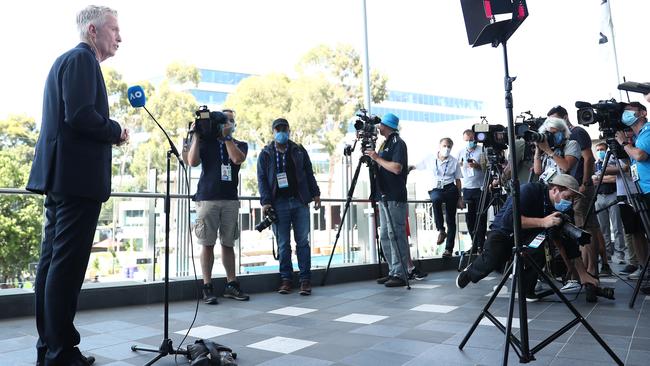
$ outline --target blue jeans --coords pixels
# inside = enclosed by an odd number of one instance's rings
[[[276,212],[278,220],[273,225],[273,230],[278,243],[279,267],[281,279],[292,280],[293,268],[291,258],[292,254],[290,232],[292,226],[294,233],[294,239],[296,243],[296,255],[298,262],[300,281],[311,280],[311,257],[309,241],[309,231],[310,227],[309,210],[309,206],[302,204],[297,198],[284,198],[280,197],[274,202],[273,207]]]
[[[449,184],[441,189],[434,189],[429,192],[433,207],[435,223],[437,231],[445,231],[443,220],[442,204],[445,203],[445,212],[447,227],[446,231],[447,235],[446,242],[446,250],[453,251],[456,232],[456,213],[459,196],[458,190],[455,184]]]
[[[407,241],[406,228],[407,209],[409,205],[405,202],[390,201],[386,202],[395,233],[394,233],[389,222],[389,217],[384,206],[384,203],[380,203],[380,243],[389,268],[389,276],[401,278],[406,280],[408,275],[404,273],[404,268],[408,268],[409,252],[409,246]]]

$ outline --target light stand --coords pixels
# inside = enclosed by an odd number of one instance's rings
[[[151,117],[162,131],[167,139],[170,147],[166,154],[166,188],[164,201],[165,223],[165,264],[164,287],[164,330],[163,339],[159,349],[142,348],[135,345],[131,346],[131,351],[141,351],[158,353],[159,354],[143,366],[150,366],[165,356],[178,354],[187,356],[189,352],[180,348],[174,349],[172,340],[169,337],[169,244],[170,222],[170,207],[171,203],[170,190],[170,174],[171,166],[170,162],[172,153],[177,158],[181,167],[184,165],[176,147],[167,133],[146,108],[142,106]]]
[[[527,363],[536,359],[533,355],[580,322],[586,328],[618,365],[623,365],[623,363],[559,290],[529,255],[526,247],[521,242],[520,190],[518,176],[515,142],[515,130],[513,110],[512,84],[516,77],[510,77],[508,63],[507,42],[509,38],[528,15],[525,0],[502,1],[486,1],[493,6],[507,4],[511,5],[504,13],[512,11],[513,19],[492,23],[488,20],[474,41],[470,29],[474,26],[468,20],[472,12],[471,6],[475,6],[479,1],[461,0],[465,17],[469,41],[474,47],[490,43],[494,48],[501,44],[503,49],[505,102],[508,122],[507,134],[510,154],[512,207],[513,213],[513,236],[514,242],[512,262],[508,270],[512,269],[512,289],[509,299],[507,322],[505,327],[489,312],[489,308],[495,300],[501,288],[509,278],[505,275],[500,283],[467,334],[459,345],[459,349],[463,348],[482,319],[485,315],[500,331],[505,333],[504,351],[502,364],[507,366],[508,362],[509,349],[511,345],[519,357],[520,363]],[[535,269],[576,317],[566,325],[530,350],[529,342],[528,322],[523,273],[524,267],[524,260]],[[518,293],[519,323],[520,335],[519,339],[512,334],[512,326],[516,293]],[[488,19],[494,19],[491,9],[485,8],[485,16],[489,15]]]

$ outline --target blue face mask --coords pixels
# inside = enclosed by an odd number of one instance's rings
[[[279,131],[281,132],[275,132],[274,137],[275,141],[279,144],[286,144],[289,139],[289,133],[284,131]]]
[[[597,155],[599,159],[600,160],[604,160],[606,153],[606,151],[597,151]]]
[[[560,202],[554,204],[555,209],[561,212],[565,212],[572,208],[572,201],[561,199]]]
[[[554,138],[555,145],[559,145],[564,141],[565,135],[564,137],[564,132],[560,131],[558,131],[553,134]]]
[[[634,111],[630,110],[624,110],[622,115],[621,122],[627,126],[631,126],[637,121],[638,117],[636,116]]]
[[[468,147],[469,149],[473,149],[476,148],[477,144],[476,141],[468,141]]]

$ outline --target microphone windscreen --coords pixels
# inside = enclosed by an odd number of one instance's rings
[[[131,106],[136,108],[143,107],[145,104],[146,100],[144,91],[142,87],[138,85],[129,87],[127,92],[129,103],[130,101]]]

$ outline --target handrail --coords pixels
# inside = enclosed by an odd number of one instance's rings
[[[139,192],[111,192],[111,197],[130,198],[165,198],[165,193]],[[24,189],[12,188],[0,188],[0,194],[18,194],[37,195],[39,194]],[[321,198],[321,202],[346,202],[346,199],[342,198]],[[192,196],[185,194],[176,194],[172,193],[169,195],[173,198],[186,199]],[[239,199],[242,200],[252,201],[261,199],[257,196],[240,196]],[[370,199],[357,199],[353,198],[350,202],[359,203],[370,203]],[[430,200],[407,200],[407,203],[430,203]]]

